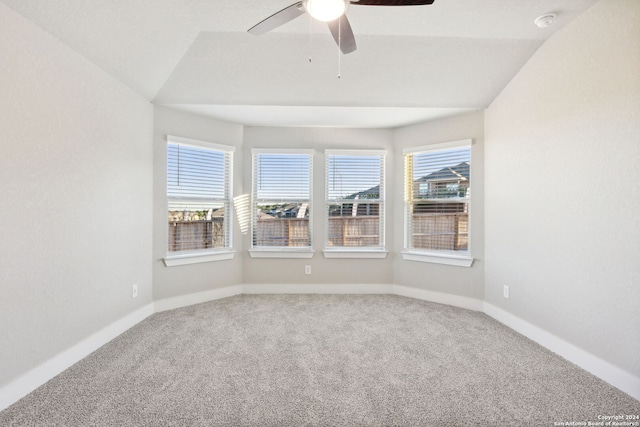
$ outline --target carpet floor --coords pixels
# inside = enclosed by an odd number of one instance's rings
[[[562,423],[599,421],[598,416],[640,415],[640,402],[481,313],[423,301],[388,295],[244,295],[154,314],[0,413],[1,426],[470,426],[558,426]]]

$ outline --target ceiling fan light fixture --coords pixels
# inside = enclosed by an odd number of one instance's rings
[[[349,0],[303,0],[303,8],[315,19],[324,22],[328,22],[333,21],[343,15],[346,11],[349,4]]]

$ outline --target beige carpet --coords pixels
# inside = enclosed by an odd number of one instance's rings
[[[153,315],[0,414],[0,426],[441,426],[553,426],[560,422],[596,422],[599,415],[640,414],[639,402],[483,314],[447,306],[393,296],[280,295],[244,295]]]

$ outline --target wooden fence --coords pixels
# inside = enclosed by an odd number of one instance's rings
[[[254,232],[254,246],[310,246],[309,223],[308,218],[270,218],[257,220],[257,226]]]
[[[178,221],[169,221],[168,226],[168,252],[193,250],[224,247],[225,245],[223,218],[216,218],[212,220]]]
[[[455,251],[468,249],[468,213],[453,213],[449,214],[431,213],[420,213],[413,215],[413,247],[417,248],[439,250],[448,250]]]
[[[337,217],[329,217],[328,242],[328,246],[349,247],[380,246],[379,220],[379,216],[367,216],[345,217],[335,216]]]
[[[418,213],[413,215],[413,248],[459,251],[468,249],[468,213]],[[216,218],[212,220],[186,221],[169,221],[168,246],[170,252],[223,247],[225,242],[223,218]],[[356,217],[329,217],[328,246],[345,247],[379,246],[379,216],[358,216]],[[309,234],[309,218],[270,218],[258,220],[254,236],[254,246],[308,246],[310,241]]]

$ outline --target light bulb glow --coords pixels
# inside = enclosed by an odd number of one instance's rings
[[[346,11],[349,4],[349,0],[303,0],[303,8],[315,19],[324,22],[330,22],[342,16]]]

